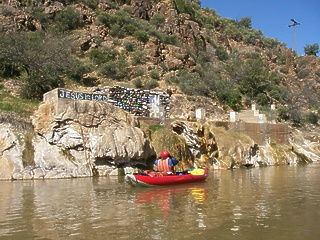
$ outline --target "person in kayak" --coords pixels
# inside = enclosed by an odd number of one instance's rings
[[[163,150],[158,158],[154,163],[158,168],[158,172],[159,171],[164,174],[168,175],[169,174],[175,174],[175,171],[174,166],[178,164],[179,161],[175,158],[171,156],[167,150]]]

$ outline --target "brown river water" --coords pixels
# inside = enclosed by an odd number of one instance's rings
[[[275,240],[286,239],[291,240],[300,239],[320,239],[320,163],[248,169],[222,170],[211,170],[207,182],[169,187],[146,188],[142,187],[131,187],[124,182],[124,177],[113,177],[25,181],[0,181],[0,239],[16,240],[37,239],[47,240],[64,239],[204,239],[219,239],[223,240],[234,239],[240,240],[269,239]]]

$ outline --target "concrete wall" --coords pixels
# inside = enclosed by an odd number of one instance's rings
[[[289,129],[288,125],[282,124],[257,123],[237,122],[214,122],[214,125],[218,127],[224,127],[226,130],[245,134],[251,137],[257,144],[262,145],[272,142],[280,144],[287,144],[289,136]]]

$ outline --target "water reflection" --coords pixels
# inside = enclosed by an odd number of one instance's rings
[[[191,184],[175,186],[147,189],[144,191],[136,194],[135,199],[136,197],[135,204],[147,204],[151,203],[158,207],[162,210],[163,216],[168,216],[171,209],[177,209],[179,204],[180,199],[184,199],[186,201],[190,201],[190,198],[196,202],[200,203],[205,201],[207,193],[207,188],[206,183],[198,183],[196,184]]]

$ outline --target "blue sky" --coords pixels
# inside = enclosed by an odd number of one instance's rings
[[[263,32],[265,37],[276,38],[281,42],[285,43],[287,47],[298,51],[298,55],[304,55],[304,48],[307,44],[311,45],[317,43],[320,45],[320,0],[249,0],[201,0],[202,6],[203,8],[208,7],[216,10],[216,13],[223,17],[238,20],[244,17],[251,17],[252,23],[252,27]],[[287,26],[293,23],[289,19],[293,19],[302,24],[295,27],[296,34],[294,34],[294,28]],[[294,41],[294,36],[296,36],[296,41]]]

